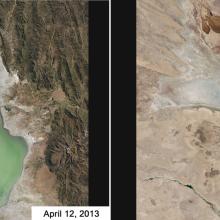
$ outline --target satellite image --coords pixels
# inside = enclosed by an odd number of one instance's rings
[[[137,220],[220,220],[220,0],[137,0]]]
[[[0,220],[31,220],[31,206],[45,206],[54,205],[74,206],[88,205],[88,2],[83,0],[65,1],[23,1],[12,0],[8,1],[0,1],[0,108],[1,112],[0,123]]]

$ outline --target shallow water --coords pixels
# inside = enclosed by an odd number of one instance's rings
[[[22,138],[18,137],[14,137],[9,134],[7,130],[2,127],[2,122],[0,122],[0,206],[2,206],[7,202],[10,192],[12,189],[14,185],[20,176],[22,172],[23,166],[23,161],[27,151],[27,146],[25,142]]]

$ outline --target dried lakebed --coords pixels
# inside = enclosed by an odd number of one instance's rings
[[[197,79],[186,81],[188,80],[164,78],[160,80],[160,90],[159,94],[156,94],[152,107],[159,109],[169,107],[178,107],[176,106],[183,107],[204,107],[211,108],[219,110],[220,108],[220,86],[219,79],[212,78],[208,79]]]
[[[220,5],[218,0],[194,0],[178,1],[170,0],[166,1],[160,0],[138,0],[137,7],[137,220],[156,220],[160,219],[175,220],[197,219],[202,220],[220,220],[220,85],[219,65],[220,61],[220,34],[211,30],[209,34],[204,33],[202,29],[202,18],[208,14],[207,7],[215,16],[220,16]]]
[[[3,128],[2,123],[1,121],[0,124],[0,207],[4,205],[7,201],[11,190],[13,186],[21,175],[23,167],[23,161],[27,151],[27,146],[25,142],[21,137],[17,137],[11,136],[7,130]]]

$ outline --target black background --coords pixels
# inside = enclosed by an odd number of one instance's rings
[[[109,6],[107,1],[97,2],[99,1],[91,1],[89,4],[89,205],[94,206],[109,206]]]
[[[111,220],[136,220],[136,1],[127,0],[121,1],[112,0],[111,27],[111,59],[112,63],[111,68],[111,89],[112,93],[111,106],[112,117],[111,128],[112,137],[111,144],[111,165]],[[90,205],[108,205],[109,194],[108,193],[109,182],[108,159],[108,126],[108,52],[108,1],[103,2],[97,1],[95,2],[90,2],[90,15],[89,19],[90,31],[90,64],[90,160]]]
[[[136,2],[134,1],[128,0],[126,1],[112,1],[112,193],[112,220],[123,219],[128,220],[136,220]]]

